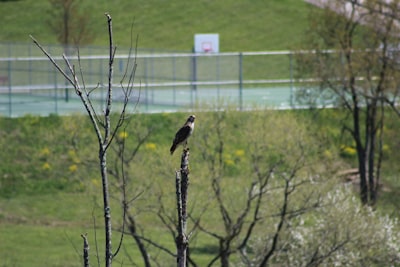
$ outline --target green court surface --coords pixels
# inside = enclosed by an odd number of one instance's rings
[[[203,108],[208,109],[212,106],[225,105],[239,109],[247,109],[256,107],[261,108],[276,108],[283,109],[292,107],[293,91],[290,87],[278,87],[274,88],[240,89],[236,88],[206,88],[150,89],[144,88],[133,92],[127,112],[155,113],[183,111],[195,108]],[[0,95],[0,115],[10,117],[17,117],[29,114],[33,115],[46,116],[50,114],[56,114],[63,115],[84,113],[86,112],[81,101],[74,93],[70,92],[67,101],[61,89],[58,93],[56,97],[50,94],[39,94],[32,90],[31,92],[17,93],[4,92],[4,89]],[[104,100],[105,92],[91,95],[92,100],[97,112],[101,113],[104,108]],[[113,94],[114,111],[120,110],[122,106],[122,91],[115,90]]]

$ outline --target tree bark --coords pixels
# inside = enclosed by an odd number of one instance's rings
[[[83,247],[83,266],[85,267],[89,267],[89,244],[87,238],[87,234],[82,234],[81,237],[82,237],[84,242]]]
[[[111,239],[112,235],[111,216],[111,210],[109,200],[109,190],[108,183],[107,166],[106,151],[104,151],[104,148],[101,148],[99,154],[101,174],[102,178],[103,198],[104,217],[105,237],[105,253],[106,267],[112,266],[112,257],[113,259],[112,250],[112,243]]]
[[[188,238],[186,233],[187,225],[187,191],[189,183],[189,149],[184,149],[181,159],[181,167],[179,172],[176,172],[176,189],[177,201],[178,223],[178,235],[176,240],[177,252],[177,267],[187,267],[187,262]]]
[[[105,255],[106,267],[111,267],[113,255],[112,250],[112,242],[111,238],[112,234],[111,217],[111,210],[109,200],[109,195],[107,167],[107,150],[111,141],[111,118],[110,118],[112,99],[112,87],[113,65],[114,50],[113,46],[112,27],[112,20],[110,14],[105,14],[107,18],[108,22],[109,36],[109,69],[107,98],[106,109],[104,116],[105,122],[104,131],[105,129],[104,140],[100,147],[99,156],[101,172],[102,179],[103,193],[104,223],[105,221]]]

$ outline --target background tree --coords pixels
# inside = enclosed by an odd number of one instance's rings
[[[94,39],[94,33],[90,26],[91,21],[90,12],[84,12],[86,11],[83,6],[83,0],[48,0],[51,6],[49,11],[50,17],[48,23],[54,33],[57,37],[58,42],[66,48],[72,45],[77,46],[88,44]],[[64,52],[68,52],[66,49]]]
[[[346,114],[351,119],[349,124],[343,119],[343,129],[350,134],[354,142],[357,153],[360,182],[360,197],[363,204],[374,205],[377,200],[381,171],[382,153],[385,116],[388,105],[399,114],[396,108],[400,85],[400,73],[397,49],[400,47],[399,30],[400,13],[398,7],[399,1],[389,1],[373,0],[367,1],[338,0],[330,2],[321,10],[317,10],[310,15],[310,28],[306,40],[306,49],[313,49],[312,53],[299,52],[297,56],[297,63],[299,78],[310,78],[316,81],[309,86],[305,86],[299,92],[299,99],[305,100],[313,105],[319,104],[318,100],[328,96],[334,99],[334,104],[345,108]],[[320,90],[315,89],[317,83]]]
[[[54,33],[57,37],[58,42],[63,45],[64,54],[67,56],[73,55],[76,48],[82,45],[89,44],[94,38],[94,31],[90,27],[90,12],[85,12],[83,5],[83,0],[49,0],[51,7],[49,11],[50,17],[48,23]],[[69,91],[67,87],[68,84],[66,80],[65,87],[65,101],[69,101]]]

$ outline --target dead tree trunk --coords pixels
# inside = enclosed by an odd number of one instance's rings
[[[89,261],[89,244],[87,238],[87,234],[82,234],[81,237],[82,237],[84,242],[83,247],[83,265],[84,267],[88,267],[90,266]]]
[[[181,159],[181,166],[180,171],[176,171],[176,189],[177,201],[178,223],[178,235],[176,239],[177,253],[177,267],[187,267],[187,253],[189,241],[186,233],[187,225],[187,192],[189,181],[189,149],[184,149]]]

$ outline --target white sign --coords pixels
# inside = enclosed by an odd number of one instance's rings
[[[194,38],[194,42],[195,46],[194,47],[194,52],[199,53],[218,53],[219,51],[219,34],[195,34]]]

